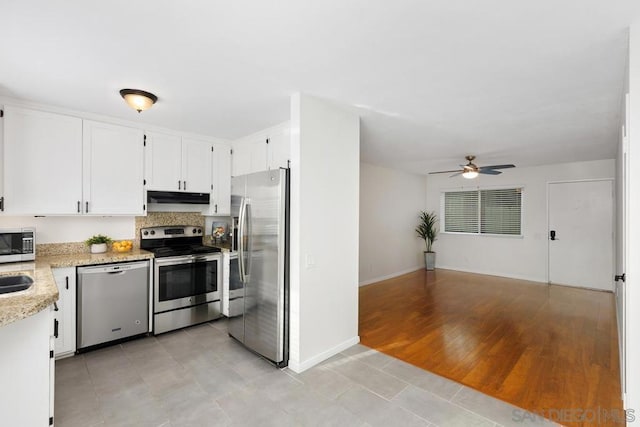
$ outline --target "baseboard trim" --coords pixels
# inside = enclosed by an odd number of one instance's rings
[[[546,279],[537,278],[529,276],[523,275],[511,274],[502,272],[488,271],[483,270],[462,268],[454,266],[437,265],[436,268],[441,269],[451,270],[470,273],[486,275],[502,277],[514,279],[523,280],[547,284]]]
[[[289,360],[288,368],[297,373],[300,373],[322,362],[327,359],[360,342],[359,336],[356,336],[343,342],[336,346],[302,362],[291,360]]]
[[[390,279],[410,273],[425,268],[422,266],[416,266],[408,269],[397,272],[387,275],[374,278],[359,282],[359,286],[364,286],[381,281]]]

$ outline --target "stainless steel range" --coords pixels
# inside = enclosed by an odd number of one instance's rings
[[[141,248],[154,253],[154,321],[153,332],[158,334],[219,318],[221,314],[222,260],[219,248],[202,245],[203,227],[191,226],[162,226],[162,227],[141,228]]]

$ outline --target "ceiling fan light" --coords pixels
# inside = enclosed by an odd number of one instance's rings
[[[158,99],[154,94],[145,91],[134,89],[123,89],[119,91],[123,98],[128,105],[140,113],[140,112],[148,109],[152,107]]]
[[[474,170],[468,170],[464,172],[463,171],[462,175],[464,178],[469,179],[473,179],[477,177],[478,176],[478,172]]]

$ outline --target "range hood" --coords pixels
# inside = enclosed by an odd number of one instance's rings
[[[171,192],[159,191],[147,191],[147,202],[150,204],[180,204],[203,205],[208,205],[210,202],[210,194],[208,193]]]

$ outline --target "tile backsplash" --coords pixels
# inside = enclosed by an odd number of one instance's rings
[[[159,226],[181,225],[185,225],[205,227],[205,217],[199,213],[195,212],[149,212],[147,216],[135,217],[135,245],[139,247],[140,228]]]

